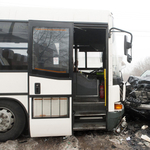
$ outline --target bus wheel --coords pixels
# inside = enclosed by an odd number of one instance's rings
[[[20,105],[15,101],[11,100],[0,100],[0,141],[14,140],[15,139],[21,134],[24,129],[26,121],[25,113],[24,112]]]

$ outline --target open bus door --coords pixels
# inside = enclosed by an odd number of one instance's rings
[[[29,32],[30,36],[29,41],[29,92],[30,128],[30,133],[32,137],[41,136],[57,136],[72,135],[72,74],[73,70],[72,61],[72,56],[73,34],[73,23],[54,22],[38,21],[29,21]]]
[[[73,53],[75,64],[75,68],[73,74],[73,131],[90,130],[98,130],[107,128],[106,120],[107,110],[107,99],[108,95],[107,94],[108,86],[106,86],[108,83],[106,79],[107,67],[107,55],[106,55],[108,50],[107,45],[107,41],[108,25],[99,23],[74,23],[74,46]]]

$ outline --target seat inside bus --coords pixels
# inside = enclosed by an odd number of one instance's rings
[[[21,55],[21,61],[22,65],[27,65],[27,56]]]
[[[13,52],[15,51],[8,49],[1,49],[0,47],[0,63],[2,68],[3,66],[3,69],[17,69],[19,67],[21,69],[26,68],[27,66],[27,56],[16,53]]]
[[[2,57],[3,65],[5,66],[9,66],[11,63],[14,56],[14,52],[13,51],[8,49],[4,49],[2,52]]]

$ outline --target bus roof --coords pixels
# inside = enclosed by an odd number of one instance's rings
[[[107,23],[111,20],[109,20],[112,15],[109,11],[101,10],[96,10],[78,9],[66,9],[42,7],[25,7],[7,6],[2,6],[4,7],[0,7],[0,20],[26,20],[39,20],[56,21],[60,21],[79,22],[96,22]]]

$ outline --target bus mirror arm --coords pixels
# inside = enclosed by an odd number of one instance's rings
[[[108,36],[109,34],[109,38],[111,38],[111,32],[123,32],[129,34],[130,34],[131,38],[131,42],[130,40],[131,46],[132,44],[133,37],[132,33],[129,32],[118,28],[112,27],[109,31]]]
[[[124,55],[127,55],[127,60],[130,64],[132,60],[132,45],[133,37],[132,33],[129,32],[118,28],[113,27],[113,29],[112,27],[109,31],[109,38],[111,38],[111,32],[123,32],[128,34],[132,37],[131,38],[130,42],[127,41],[127,37],[125,34],[124,39]],[[131,55],[129,55],[128,50],[129,49],[131,49]]]

